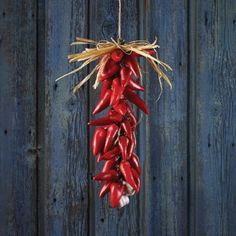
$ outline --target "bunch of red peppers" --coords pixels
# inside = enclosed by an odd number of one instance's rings
[[[108,108],[107,116],[90,121],[88,124],[92,126],[98,126],[95,131],[92,142],[92,147],[93,155],[97,157],[97,162],[105,161],[102,171],[93,177],[94,180],[100,181],[101,185],[100,196],[101,198],[110,192],[110,204],[112,208],[122,207],[129,203],[129,196],[140,191],[140,178],[141,170],[138,156],[134,152],[136,144],[135,130],[137,125],[137,121],[132,108],[133,103],[145,113],[148,114],[148,109],[144,101],[135,93],[139,91],[144,91],[144,87],[137,81],[140,75],[137,59],[139,55],[133,52],[129,56],[119,49],[115,49],[110,55],[99,78],[102,87],[101,88],[100,99],[93,112],[94,115]],[[151,55],[156,52],[153,50],[146,51]]]

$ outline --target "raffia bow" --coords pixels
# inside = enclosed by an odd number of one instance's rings
[[[86,45],[90,44],[96,46],[92,48],[86,48],[83,52],[79,53],[68,55],[69,63],[76,62],[84,62],[79,67],[68,73],[56,79],[57,81],[67,76],[79,71],[92,62],[97,60],[101,60],[99,62],[85,78],[74,87],[73,91],[74,93],[80,89],[92,76],[93,74],[97,73],[96,79],[93,88],[96,89],[99,84],[99,78],[107,62],[110,57],[110,53],[116,49],[121,49],[124,53],[129,55],[134,52],[146,58],[149,63],[156,73],[157,73],[161,88],[162,90],[162,84],[161,79],[164,79],[169,85],[172,89],[172,85],[169,79],[165,74],[161,68],[162,68],[166,71],[170,70],[173,71],[171,67],[165,63],[159,60],[156,52],[155,57],[148,54],[147,50],[152,50],[156,51],[156,49],[160,47],[156,44],[157,38],[153,43],[143,40],[132,41],[127,43],[122,42],[111,39],[111,41],[99,41],[99,42],[85,38],[81,38],[77,37],[75,42],[70,45]],[[139,68],[141,76],[142,74],[141,69]]]

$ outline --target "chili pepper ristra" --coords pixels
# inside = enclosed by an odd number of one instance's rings
[[[93,88],[95,89],[101,84],[100,98],[92,113],[94,115],[102,111],[107,110],[107,114],[102,118],[94,119],[88,122],[88,126],[97,126],[92,141],[92,154],[97,157],[97,162],[105,163],[101,172],[96,174],[93,178],[101,184],[101,189],[99,195],[102,199],[108,193],[111,207],[118,208],[125,206],[129,203],[129,197],[140,191],[140,181],[141,169],[139,159],[135,152],[136,140],[135,132],[137,124],[137,120],[133,111],[133,104],[146,114],[150,114],[148,108],[144,100],[139,97],[138,92],[145,92],[144,86],[140,84],[139,79],[142,78],[142,71],[137,59],[141,57],[146,59],[157,74],[162,90],[162,79],[165,80],[172,88],[172,84],[163,71],[171,70],[170,66],[159,60],[157,52],[158,45],[156,43],[156,39],[152,44],[145,40],[138,40],[130,42],[126,42],[121,39],[121,0],[119,0],[119,10],[118,39],[109,41],[98,41],[82,38],[76,38],[76,42],[71,45],[89,44],[94,47],[87,48],[80,53],[73,54],[68,56],[69,62],[83,62],[79,67],[57,79],[58,80],[79,71],[89,64],[94,61],[99,61],[94,69],[79,84],[75,86],[73,91],[77,92],[79,88],[89,80],[96,73],[96,79]]]

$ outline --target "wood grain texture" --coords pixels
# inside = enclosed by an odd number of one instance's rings
[[[109,198],[107,196],[102,200],[98,198],[100,185],[92,180],[90,183],[90,235],[138,235],[138,212],[137,197],[131,197],[131,203],[126,208],[119,210],[110,208]],[[98,40],[105,39],[110,40],[111,36],[116,39],[117,35],[117,31],[118,1],[111,1],[106,0],[102,1],[90,1],[90,38]],[[122,36],[126,41],[137,39],[138,37],[138,1],[133,0],[131,1],[122,1],[122,14],[123,18],[122,23]],[[99,91],[94,91],[90,85],[90,114],[97,103],[99,96]],[[95,159],[90,152],[90,170],[91,174],[95,174],[96,172],[100,171],[102,164],[95,163]],[[90,129],[90,141],[92,137],[94,129]],[[91,116],[90,118],[95,118]]]
[[[55,84],[55,79],[72,69],[76,66],[69,65],[66,59],[68,54],[75,52],[75,48],[70,47],[70,43],[78,36],[87,37],[87,1],[72,1],[49,1],[45,3],[45,54],[41,55],[44,62],[44,77],[40,78],[44,81],[44,96],[39,102],[43,103],[44,107],[43,113],[41,117],[44,121],[43,126],[44,131],[41,135],[42,154],[40,160],[41,199],[40,206],[42,207],[40,218],[41,235],[86,235],[88,231],[88,178],[87,174],[88,168],[87,141],[87,116],[88,112],[87,93],[87,87],[82,88],[76,95],[72,95],[72,89],[76,82],[82,78],[87,74],[86,70],[64,79]]]
[[[21,0],[17,1],[0,1],[0,103],[0,193],[0,235],[34,235],[36,231],[36,150],[36,98],[35,94],[36,88],[36,7],[36,1]]]
[[[23,0],[1,0],[0,5],[0,199],[0,235],[67,235],[71,236],[78,235],[140,235],[181,236],[185,235],[198,236],[234,236],[236,231],[236,179],[234,175],[236,164],[236,36],[236,3],[232,0],[183,1],[139,0],[122,1],[122,36],[127,41],[138,39],[147,39],[152,42],[156,35],[160,46],[159,53],[160,59],[170,64],[174,72],[168,74],[173,82],[173,90],[169,90],[165,83],[162,98],[156,102],[160,89],[155,73],[143,62],[145,91],[142,96],[146,101],[151,112],[148,117],[136,110],[140,121],[137,132],[138,144],[136,151],[141,160],[142,176],[140,193],[130,199],[130,204],[122,210],[110,209],[108,197],[101,200],[98,196],[100,188],[99,183],[92,181],[91,177],[101,169],[102,164],[97,164],[91,152],[91,144],[94,128],[87,127],[87,120],[96,117],[90,115],[98,100],[99,90],[92,89],[93,80],[75,95],[71,94],[73,86],[88,74],[93,65],[77,74],[55,83],[57,77],[73,69],[77,65],[69,65],[66,59],[67,55],[85,47],[69,47],[76,36],[98,40],[116,38],[117,30],[118,0],[68,0],[35,1]],[[95,116],[103,116],[105,112]]]
[[[151,1],[145,1],[143,7],[146,15],[142,30],[146,38],[151,42],[157,36],[160,47],[158,51],[161,59],[172,66],[174,73],[167,73],[173,82],[173,90],[170,90],[166,84],[164,84],[164,91],[160,100],[156,101],[160,92],[160,87],[156,75],[148,65],[148,74],[144,80],[146,91],[145,97],[151,114],[147,118],[142,120],[141,125],[146,127],[141,128],[139,146],[140,144],[140,155],[143,166],[143,175],[141,192],[140,197],[140,219],[141,235],[187,235],[187,58],[187,1]]]
[[[191,64],[192,73],[191,88],[191,126],[193,136],[191,140],[191,156],[192,160],[191,171],[191,201],[192,235],[235,235],[236,229],[236,181],[235,177],[236,159],[236,93],[236,48],[235,44],[236,34],[235,15],[236,5],[235,1],[207,0],[209,1],[199,1],[195,4],[191,5],[192,16],[191,21],[192,30],[191,51],[192,51]]]

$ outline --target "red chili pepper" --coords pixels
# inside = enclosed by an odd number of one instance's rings
[[[136,192],[137,190],[137,186],[133,176],[131,167],[129,162],[127,161],[122,161],[120,164],[120,170],[123,176],[127,182]]]
[[[129,160],[130,164],[132,167],[133,168],[134,168],[140,176],[141,173],[140,163],[139,159],[135,153],[134,152]]]
[[[126,88],[124,92],[125,97],[130,101],[133,103],[143,111],[144,113],[149,114],[148,108],[147,107],[144,101],[144,100],[141,99],[137,94],[133,93],[130,89]]]
[[[131,169],[135,182],[137,186],[137,191],[135,192],[139,192],[140,188],[140,184],[141,180],[140,182],[140,177],[136,170],[135,169],[131,167]]]
[[[124,136],[120,136],[119,138],[118,145],[119,146],[122,157],[123,160],[127,160],[128,156],[127,150],[128,151],[129,140],[128,138]]]
[[[88,122],[88,125],[95,126],[101,126],[110,125],[114,123],[120,123],[122,121],[123,117],[123,116],[118,113],[117,114],[116,112],[108,116],[97,119],[91,120],[93,121]]]
[[[146,50],[144,51],[150,55],[154,55],[155,53],[155,51],[153,50]],[[142,55],[135,53],[137,52],[133,52],[132,51],[131,56],[136,57],[142,57]]]
[[[130,142],[128,148],[128,160],[130,158],[133,152],[136,145],[136,138],[134,133],[132,132],[130,136]]]
[[[107,131],[106,139],[104,147],[104,153],[110,150],[113,145],[115,139],[118,131],[119,129],[119,127],[117,125],[113,124],[111,125],[110,125]]]
[[[109,116],[113,114],[115,113],[113,112],[115,112],[113,108],[111,108],[108,110],[108,114],[107,112],[108,116]]]
[[[119,183],[112,183],[110,186],[110,203],[112,208],[115,208],[119,206],[119,202],[121,197],[122,197],[124,190],[124,186]]]
[[[102,75],[106,74],[106,73],[108,69],[116,64],[112,59],[108,59],[103,69],[103,72],[102,70],[100,76],[99,80],[100,82],[108,78],[108,77]]]
[[[94,180],[101,181],[114,181],[118,180],[119,176],[119,174],[114,170],[108,170],[110,171],[100,173],[93,177]]]
[[[107,63],[104,69],[101,73],[101,75],[99,79],[100,81],[104,81],[103,80],[111,77],[117,73],[118,73],[120,69],[119,65],[114,62],[114,61],[110,59]]]
[[[135,57],[141,57],[143,56],[135,52],[132,52],[130,55],[130,56]]]
[[[128,84],[128,88],[132,89],[133,90],[140,91],[144,91],[144,87],[142,86],[138,83],[131,79]]]
[[[157,53],[153,50],[147,50],[148,54],[151,55],[155,55]]]
[[[124,87],[127,85],[132,78],[132,72],[130,68],[123,66],[122,67],[120,71],[121,86]]]
[[[123,116],[119,113],[115,111],[114,111],[109,115],[110,119],[111,119],[115,122],[119,123],[123,120]]]
[[[105,79],[102,83],[102,85],[100,93],[100,98],[101,100],[104,96],[107,90],[111,88],[112,82],[111,80],[107,79]]]
[[[130,56],[126,56],[126,63],[128,67],[129,67],[136,78],[140,77],[139,76],[139,67],[137,62],[134,57]]]
[[[97,158],[97,162],[99,162],[103,160],[102,158],[102,154],[100,153],[99,153]]]
[[[94,110],[92,114],[94,115],[100,112],[106,108],[109,104],[111,95],[111,90],[107,90],[103,98],[101,99],[100,100]]]
[[[107,116],[108,117],[104,117],[97,119],[93,120],[89,122],[88,121],[88,125],[95,126],[100,126],[109,125],[115,122],[111,119],[111,118]]]
[[[103,198],[110,190],[110,188],[111,182],[109,181],[104,184],[103,185],[100,191],[99,196],[101,198]]]
[[[119,100],[121,95],[121,86],[119,77],[115,78],[114,78],[112,82],[112,93],[110,101],[110,105],[112,106],[116,104]]]
[[[129,121],[129,120],[126,119],[126,120],[121,123],[121,126],[125,132],[128,137],[130,137],[132,132],[131,125]]]
[[[104,160],[109,160],[119,155],[120,154],[120,150],[118,146],[115,146],[114,148],[107,152],[102,155],[101,154],[101,159]]]
[[[107,160],[104,165],[102,171],[102,172],[106,172],[112,169],[113,169],[113,168],[117,162],[117,160],[115,159],[110,159],[112,160]]]
[[[107,132],[104,128],[97,128],[95,131],[92,142],[92,147],[93,155],[95,156],[102,151],[106,140],[106,136]]]
[[[147,49],[149,50],[145,50],[144,52],[150,54],[148,55],[153,55],[157,53],[153,50],[151,49]]]
[[[122,100],[112,108],[116,109],[114,110],[123,116],[125,116],[125,114],[126,114],[129,107],[127,103],[128,102],[126,102],[123,100]]]
[[[111,53],[111,57],[113,61],[117,62],[121,61],[124,55],[123,51],[119,50],[121,49],[116,49]]]
[[[129,108],[128,111],[129,118],[128,116],[129,120],[130,118],[131,126],[134,130],[135,129],[137,125],[137,121],[135,116],[132,110]]]

